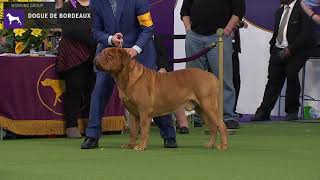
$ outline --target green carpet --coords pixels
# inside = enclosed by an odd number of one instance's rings
[[[128,134],[103,136],[100,142],[101,149],[91,150],[79,150],[82,140],[71,140],[63,138],[54,138],[7,140],[0,142],[0,180],[120,180],[238,180],[320,180],[320,124],[285,122],[266,122],[261,123],[247,123],[242,125],[235,135],[229,137],[230,150],[222,152],[201,147],[208,139],[208,135],[203,135],[203,128],[193,128],[190,135],[177,135],[179,149],[163,149],[161,140],[157,129],[153,127],[148,151],[139,152],[119,149],[120,145],[128,141]]]

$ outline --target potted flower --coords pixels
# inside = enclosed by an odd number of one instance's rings
[[[6,46],[8,50],[8,52],[13,52],[17,54],[25,53],[29,53],[30,49],[34,48],[39,50],[41,46],[43,43],[47,43],[46,38],[47,40],[48,30],[36,28],[32,28],[28,29],[15,29],[9,30],[5,29],[1,31],[1,36],[6,37]]]

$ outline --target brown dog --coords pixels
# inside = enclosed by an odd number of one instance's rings
[[[214,147],[218,129],[221,137],[221,144],[216,147],[219,149],[228,149],[227,138],[227,131],[222,119],[219,119],[218,104],[219,87],[217,78],[211,74],[200,69],[187,69],[166,73],[159,73],[145,67],[135,60],[131,59],[125,49],[113,48],[106,48],[98,55],[95,60],[97,68],[110,73],[113,77],[117,85],[119,92],[119,96],[130,113],[130,123],[131,127],[129,144],[121,146],[127,148],[138,150],[142,150],[146,149],[148,140],[151,121],[152,118],[173,112],[182,107],[189,111],[195,109],[201,116],[203,120],[207,123],[211,133],[210,139],[208,143],[205,147],[210,148]],[[136,144],[137,137],[139,129],[139,122],[141,129],[141,137],[140,144]]]

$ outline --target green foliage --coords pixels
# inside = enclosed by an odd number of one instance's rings
[[[32,46],[32,44],[34,48],[39,50],[44,41],[47,37],[49,30],[43,29],[2,29],[4,30],[0,30],[0,33],[2,37],[6,37],[6,51],[10,53],[29,53],[30,50]],[[16,47],[17,43],[20,43],[18,42],[23,42],[23,44],[24,48],[20,47],[21,52],[17,51],[18,49],[19,51],[19,47]],[[17,33],[17,30],[26,31],[22,33],[21,34]]]

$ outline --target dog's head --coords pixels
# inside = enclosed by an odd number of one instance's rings
[[[53,80],[52,79],[46,78],[45,80],[41,81],[42,86],[49,86],[53,84]]]
[[[12,15],[9,13],[5,16],[10,17]]]
[[[121,48],[105,48],[102,52],[97,55],[95,59],[95,64],[97,68],[97,69],[112,73],[117,73],[122,71],[122,70],[125,66],[130,60],[130,57],[126,50]]]

